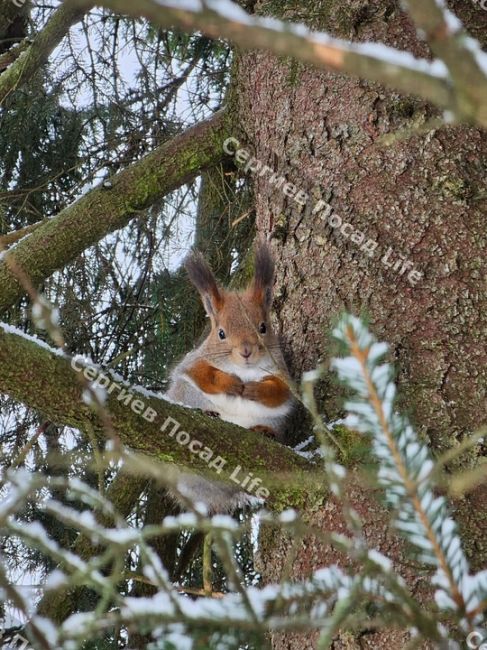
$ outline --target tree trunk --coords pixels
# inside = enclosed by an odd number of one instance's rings
[[[233,134],[263,166],[253,174],[258,230],[273,237],[273,248],[278,262],[276,296],[279,322],[295,379],[329,356],[329,330],[344,308],[369,316],[372,331],[391,346],[399,371],[398,381],[405,409],[438,452],[456,445],[459,438],[481,426],[485,402],[485,345],[482,336],[487,324],[485,293],[480,285],[485,272],[485,163],[487,152],[487,134],[470,127],[448,127],[397,136],[404,129],[420,129],[436,113],[422,101],[401,97],[376,85],[317,70],[286,60],[256,52],[240,54],[235,81],[236,113],[240,131]],[[418,40],[409,20],[395,2],[307,3],[259,3],[259,12],[302,22],[354,40],[377,40],[427,57],[427,47]],[[485,508],[487,493],[479,489],[459,504],[457,518],[464,527],[464,539],[472,564],[485,567],[487,560]],[[401,563],[401,547],[387,532],[387,518],[379,514],[374,500],[356,488],[353,500],[369,527],[370,542]],[[274,536],[262,539],[260,566],[265,580],[278,580],[292,541]],[[310,538],[298,546],[293,575],[297,577],[337,560],[329,549]],[[323,384],[320,396],[325,414],[331,419],[339,413],[339,394],[330,374]],[[308,514],[313,524],[328,529],[342,527],[336,504],[328,503],[317,512]],[[390,647],[403,639],[392,633],[360,640],[352,638],[348,647]],[[275,636],[274,648],[314,648],[314,636]],[[276,179],[282,177],[310,196],[304,206],[286,195]],[[487,21],[480,8],[463,10],[463,18]],[[480,452],[478,447],[463,463],[472,463]],[[397,134],[388,146],[381,141],[382,136]],[[408,260],[407,271],[399,272]]]

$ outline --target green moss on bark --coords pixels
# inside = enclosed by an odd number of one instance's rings
[[[226,114],[222,111],[208,120],[200,123],[165,143],[142,159],[111,178],[109,184],[105,183],[97,187],[41,226],[17,245],[10,255],[15,262],[36,286],[55,271],[74,259],[86,249],[110,233],[126,225],[129,220],[147,208],[154,202],[185,183],[192,181],[199,173],[222,159],[224,155],[222,144],[227,134]],[[24,289],[5,261],[0,261],[0,311],[7,309],[24,293]]]
[[[259,434],[205,415],[199,411],[179,406],[134,390],[132,399],[126,397],[131,388],[124,385],[125,399],[120,388],[112,389],[106,403],[113,427],[123,444],[132,450],[147,455],[153,459],[187,468],[213,479],[238,485],[251,471],[271,493],[267,503],[272,507],[303,507],[323,489],[322,473],[319,468],[298,456],[290,449]],[[101,420],[82,400],[83,386],[76,371],[71,367],[69,359],[60,356],[19,335],[5,332],[0,327],[0,390],[30,407],[40,410],[51,420],[83,430],[89,426],[102,446],[106,443],[107,435]],[[213,451],[212,461],[219,457],[224,461],[213,465],[188,448],[189,438],[200,441],[199,449],[206,447]],[[130,405],[135,398],[143,402],[143,408],[137,407],[135,412]],[[156,414],[148,420],[141,416],[149,408]],[[180,431],[188,432],[190,437],[182,436],[186,445],[176,439]],[[238,469],[238,483],[230,477]],[[173,433],[174,422],[179,424]]]

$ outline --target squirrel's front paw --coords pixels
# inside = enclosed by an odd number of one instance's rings
[[[260,382],[256,381],[250,381],[245,383],[243,387],[242,397],[249,400],[258,401],[260,400],[261,386]]]
[[[228,379],[227,379],[225,388],[224,392],[231,396],[242,396],[243,394],[245,385],[237,375],[231,374],[227,374]]]

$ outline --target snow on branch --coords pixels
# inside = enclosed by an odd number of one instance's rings
[[[437,58],[432,61],[415,57],[409,53],[378,43],[351,43],[322,32],[313,31],[303,25],[249,14],[231,0],[144,0],[135,4],[130,0],[99,0],[98,4],[112,10],[135,16],[144,16],[163,28],[175,27],[188,31],[200,31],[211,38],[225,38],[242,48],[266,50],[280,56],[290,56],[319,67],[356,76],[381,83],[404,93],[417,95],[450,112],[456,119],[487,126],[487,58],[473,38],[467,37],[459,20],[443,8],[443,0],[409,0],[406,4],[419,28],[431,24],[434,29],[426,31]],[[81,6],[86,5],[86,0],[67,0]]]
[[[389,347],[375,340],[359,319],[347,314],[334,331],[335,338],[344,344],[349,355],[342,359],[336,359],[331,363],[339,376],[356,395],[344,405],[349,413],[346,423],[351,429],[372,435],[374,453],[379,462],[378,479],[384,489],[385,499],[394,512],[394,522],[397,528],[417,550],[421,561],[437,568],[433,581],[437,588],[435,598],[440,609],[455,611],[463,625],[468,628],[474,624],[480,603],[485,597],[483,576],[471,576],[456,525],[450,514],[446,498],[435,494],[433,478],[434,463],[429,449],[419,438],[407,419],[395,411],[396,390],[392,366],[381,362]]]
[[[311,412],[321,444],[321,461],[334,497],[342,506],[347,529],[340,533],[321,533],[343,558],[339,563],[315,569],[311,577],[260,586],[249,584],[236,558],[235,544],[248,530],[248,522],[225,515],[210,516],[195,504],[189,513],[165,517],[158,523],[144,525],[119,515],[105,492],[96,490],[77,477],[35,474],[21,468],[8,470],[1,479],[0,536],[14,538],[26,547],[38,550],[55,567],[43,584],[44,595],[57,590],[88,588],[96,597],[92,610],[78,612],[74,608],[57,628],[45,613],[28,613],[33,604],[24,601],[6,567],[0,566],[0,592],[7,601],[18,605],[30,621],[25,630],[30,639],[42,638],[42,647],[48,650],[72,650],[81,642],[113,635],[113,630],[151,630],[155,643],[179,638],[178,646],[194,638],[194,630],[204,630],[211,647],[231,648],[244,644],[251,635],[271,632],[316,630],[320,632],[319,648],[329,647],[339,629],[369,625],[367,604],[373,606],[375,626],[397,626],[409,632],[415,641],[432,641],[436,647],[459,648],[452,638],[452,629],[461,629],[461,634],[476,633],[487,610],[487,570],[471,575],[459,535],[445,498],[436,494],[434,463],[427,445],[420,440],[406,418],[396,412],[396,392],[391,365],[381,362],[389,347],[376,341],[359,319],[345,314],[333,333],[344,349],[345,357],[332,360],[332,366],[353,394],[346,404],[348,427],[371,436],[378,477],[395,526],[416,551],[416,556],[426,567],[432,567],[435,604],[416,597],[394,566],[393,559],[369,546],[359,517],[347,501],[349,471],[337,462],[333,445],[314,401],[312,388],[321,371],[310,372],[303,378],[304,401]],[[225,593],[186,589],[184,584],[174,582],[150,541],[191,529],[209,534],[230,588]],[[277,528],[297,540],[318,532],[293,509],[277,514],[262,510],[252,515],[253,526]],[[146,461],[136,464],[133,453],[124,454],[119,470],[140,477],[143,472],[152,480],[158,477],[154,466]],[[58,527],[75,532],[75,540],[87,540],[89,552],[81,552],[82,544],[69,544],[52,534]],[[149,584],[153,595],[135,597],[130,587],[135,580]],[[25,519],[26,505],[35,502],[37,518]],[[48,529],[46,522],[57,522]],[[162,486],[167,478],[159,476]]]
[[[72,613],[56,631],[50,620],[34,614],[26,630],[27,636],[40,626],[46,631],[43,648],[68,650],[81,641],[94,638],[119,626],[131,628],[150,624],[152,629],[170,632],[179,624],[189,636],[192,626],[206,626],[214,633],[231,630],[238,632],[320,628],[332,635],[338,623],[343,622],[358,602],[370,601],[375,603],[379,612],[400,614],[407,599],[388,576],[391,570],[391,563],[378,552],[370,552],[370,561],[362,573],[349,572],[336,565],[317,569],[308,579],[258,587],[246,585],[235,564],[232,575],[238,582],[231,592],[223,594],[218,598],[207,597],[196,600],[187,597],[178,585],[171,583],[168,573],[157,555],[148,543],[152,537],[184,530],[191,524],[211,532],[218,554],[231,555],[230,562],[234,565],[233,548],[234,540],[241,536],[245,526],[226,516],[219,515],[212,517],[197,512],[163,519],[160,524],[142,527],[130,526],[114,514],[113,526],[106,525],[91,509],[81,507],[82,503],[112,513],[111,503],[103,503],[107,500],[77,478],[51,478],[17,469],[7,474],[12,486],[23,486],[20,492],[15,491],[17,508],[0,516],[1,533],[17,537],[25,545],[39,550],[58,566],[47,578],[44,589],[49,591],[61,588],[65,589],[82,584],[110,604],[104,611],[99,606],[92,611]],[[23,522],[21,512],[29,493],[45,495],[37,500],[39,510],[93,542],[92,556],[84,560],[59,544],[40,522]],[[140,557],[140,577],[157,589],[153,597],[133,597],[117,591],[117,586],[134,577],[124,575],[124,558],[130,551]],[[282,526],[292,534],[305,523],[298,516],[289,512],[278,517],[263,511],[257,515],[263,525]],[[63,502],[47,496],[46,491],[48,487],[62,493]],[[433,623],[418,613],[420,629]],[[337,546],[349,548],[347,540],[337,538]]]

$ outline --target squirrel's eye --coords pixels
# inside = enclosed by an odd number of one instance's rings
[[[259,327],[259,331],[261,334],[265,334],[266,332],[266,324],[263,322],[262,322]]]
[[[221,340],[224,340],[226,337],[226,335],[223,329],[221,329],[218,331],[218,335]]]

